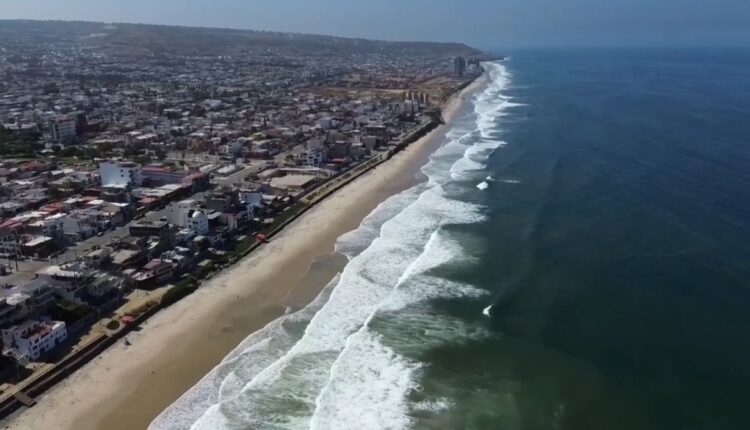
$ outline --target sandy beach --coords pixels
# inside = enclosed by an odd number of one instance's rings
[[[429,156],[443,141],[446,126],[441,126],[388,161],[339,190],[296,220],[270,243],[204,284],[197,292],[151,318],[136,332],[128,336],[130,347],[121,341],[41,397],[37,406],[19,413],[2,423],[2,429],[143,429],[163,410],[203,377],[246,337],[283,314],[287,308],[298,309],[313,299],[324,285],[341,269],[346,259],[334,253],[334,244],[339,236],[356,228],[367,214],[388,197],[414,184],[419,170]],[[462,108],[462,101],[485,82],[481,77],[444,107],[444,118],[449,122]]]

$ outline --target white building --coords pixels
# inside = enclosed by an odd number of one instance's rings
[[[187,199],[170,204],[167,208],[167,221],[172,224],[182,228],[189,228],[190,213],[198,208],[198,204],[195,200]]]
[[[325,146],[321,140],[317,139],[310,139],[306,144],[307,151],[301,154],[301,160],[303,165],[309,167],[319,167],[327,156],[327,152]]]
[[[51,351],[57,346],[67,339],[67,332],[65,323],[60,321],[38,321],[30,320],[21,324],[2,331],[2,338],[5,350],[17,353],[12,355],[23,357],[33,361],[39,359],[42,355]]]
[[[35,223],[34,225],[39,227],[43,235],[51,237],[57,237],[61,236],[64,230],[64,221],[67,215],[62,213],[57,213]]]
[[[35,280],[46,283],[53,289],[55,296],[80,305],[87,305],[80,297],[93,276],[93,272],[84,262],[76,261],[62,265],[48,266],[36,272],[36,276]]]
[[[206,235],[209,231],[209,227],[208,218],[204,212],[200,211],[194,211],[189,219],[189,223],[188,228],[193,231],[198,235]]]
[[[260,190],[256,191],[251,191],[242,190],[240,193],[240,201],[246,206],[249,218],[254,218],[256,210],[263,207],[263,194]]]
[[[99,169],[102,186],[116,188],[138,187],[142,185],[143,181],[143,175],[141,165],[131,162],[101,162]]]
[[[51,136],[53,141],[63,144],[68,144],[74,141],[76,136],[76,119],[65,116],[60,116],[50,120],[49,124]]]
[[[6,256],[14,256],[20,254],[20,239],[16,232],[6,229],[2,229],[0,232],[0,253]]]
[[[302,155],[303,166],[310,167],[320,167],[325,158],[324,152],[316,150],[312,150],[307,152]]]
[[[98,222],[95,217],[81,210],[73,211],[62,218],[62,232],[73,240],[77,241],[86,239],[95,235],[98,231]]]

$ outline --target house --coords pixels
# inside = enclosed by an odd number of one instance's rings
[[[9,326],[32,316],[37,316],[47,312],[52,305],[57,301],[50,286],[43,280],[35,279],[22,286],[14,288],[10,290],[0,290],[1,297],[0,298],[0,327],[5,328]]]
[[[86,291],[89,297],[89,302],[93,302],[95,304],[101,304],[103,298],[117,298],[121,297],[122,290],[124,286],[124,282],[122,278],[99,271],[97,271],[94,276],[92,282],[87,285]]]
[[[125,207],[128,205],[112,204],[108,204],[103,206],[100,210],[102,214],[103,218],[107,220],[109,225],[113,226],[117,226],[121,225],[125,222],[126,218]]]
[[[8,217],[13,216],[21,212],[26,209],[26,204],[18,201],[7,201],[0,204],[0,216],[4,217]]]
[[[62,219],[62,229],[64,234],[69,240],[76,241],[84,240],[95,235],[99,229],[99,223],[95,216],[92,214],[83,210],[77,210],[71,212]]]
[[[56,238],[62,237],[64,233],[64,220],[67,215],[62,213],[56,213],[32,224],[32,227],[35,227],[40,234],[51,237]]]
[[[60,321],[29,320],[19,325],[2,330],[2,337],[4,348],[3,354],[13,355],[18,358],[24,358],[34,361],[38,360],[41,356],[51,351],[67,339],[67,331],[65,323]]]
[[[30,295],[23,292],[17,291],[5,297],[0,298],[0,327],[6,327],[24,319],[33,312],[34,308],[32,299]]]
[[[132,278],[135,283],[136,288],[144,289],[156,287],[159,284],[168,281],[174,276],[176,266],[160,259],[155,259],[143,266],[142,270],[134,274]]]
[[[37,271],[36,274],[38,280],[47,282],[53,289],[55,296],[77,304],[86,304],[83,298],[85,294],[85,287],[91,280],[93,276],[93,271],[86,266],[85,263],[78,262],[68,263],[69,264],[49,266]]]
[[[170,231],[169,224],[165,221],[161,221],[139,220],[130,224],[129,229],[130,235],[136,237],[147,237],[152,236],[163,237],[168,236]]]
[[[84,256],[84,260],[88,266],[93,267],[100,267],[106,263],[110,261],[113,252],[112,248],[104,247],[97,249],[93,250]]]
[[[197,256],[197,254],[188,248],[182,247],[175,247],[174,249],[164,252],[160,258],[163,261],[174,265],[176,270],[180,272],[184,272],[191,267]]]
[[[21,226],[20,225],[9,227],[0,227],[0,253],[6,256],[15,256],[21,254],[19,230]]]
[[[136,266],[142,263],[147,258],[144,252],[140,250],[128,249],[119,249],[119,250],[112,252],[109,257],[110,258],[112,267],[116,270],[120,271],[127,268]]]
[[[21,251],[24,255],[28,256],[47,257],[57,249],[57,247],[52,237],[40,235],[34,236],[24,236],[21,245]]]

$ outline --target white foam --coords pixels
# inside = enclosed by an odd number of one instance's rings
[[[416,403],[413,407],[414,410],[429,412],[438,412],[451,409],[453,406],[453,402],[449,399],[441,398],[436,400],[427,400]]]
[[[416,389],[415,375],[420,368],[419,364],[406,360],[382,344],[376,335],[368,329],[364,328],[351,337],[346,348],[332,368],[332,379],[322,392],[310,425],[310,430],[401,429],[409,428],[411,422],[408,413],[407,395],[412,389]]]
[[[426,299],[454,295],[482,294],[477,290],[469,287],[445,289],[450,283],[435,277],[426,285],[418,283],[406,283],[416,277],[423,276],[431,270],[449,262],[453,262],[463,254],[458,244],[447,239],[437,230],[432,233],[420,256],[410,264],[400,277],[390,297],[372,312],[359,331],[348,338],[344,349],[331,368],[331,377],[316,401],[316,409],[311,422],[311,429],[354,429],[361,425],[367,428],[406,428],[410,422],[406,397],[409,391],[415,388],[414,375],[421,366],[417,363],[410,362],[383,345],[368,327],[378,312],[391,311]]]
[[[485,190],[489,188],[489,184],[485,181],[484,181],[480,183],[476,186],[479,190]]]
[[[236,410],[250,398],[258,405],[268,405],[270,397],[279,398],[293,396],[300,404],[297,415],[312,414],[317,395],[325,385],[328,373],[352,333],[362,329],[363,325],[391,295],[396,287],[421,267],[418,260],[431,236],[443,225],[476,222],[482,219],[479,208],[471,204],[446,198],[441,187],[437,186],[425,191],[399,214],[382,225],[380,234],[367,249],[351,260],[344,270],[328,301],[309,323],[302,338],[284,355],[251,378],[238,393],[222,390],[222,401],[212,406],[194,425],[194,429],[212,428],[220,421],[217,416],[225,414],[224,410]],[[277,421],[281,419],[263,407],[243,411],[243,422],[261,426],[270,415]],[[285,425],[291,426],[296,415],[292,415]]]
[[[481,206],[455,199],[444,187],[454,175],[471,175],[484,169],[484,162],[490,153],[504,144],[494,133],[495,121],[511,103],[502,93],[511,77],[503,65],[489,66],[492,82],[475,103],[476,129],[453,129],[447,135],[449,141],[434,154],[422,171],[430,180],[390,198],[365,219],[358,229],[341,237],[336,248],[350,259],[334,286],[304,312],[288,315],[247,339],[218,367],[155,420],[150,429],[162,429],[280,428],[403,428],[409,425],[407,395],[417,384],[421,364],[407,359],[386,345],[368,324],[381,312],[398,312],[436,298],[464,296],[480,296],[485,293],[469,285],[460,284],[429,274],[436,268],[466,258],[463,249],[442,232],[445,225],[474,223],[484,220]],[[476,329],[456,321],[439,320],[425,314],[412,321],[422,329],[424,342],[445,342]],[[283,323],[303,325],[308,321],[303,333],[290,333]]]
[[[416,200],[422,191],[421,187],[413,187],[400,193],[390,197],[383,202],[363,220],[358,228],[339,237],[335,245],[335,250],[351,259],[366,249],[379,234],[381,228],[384,223],[402,211],[407,206]]]
[[[198,383],[158,416],[150,425],[149,429],[174,430],[190,428],[208,408],[218,403],[222,397],[222,393],[244,386],[243,380],[256,373],[285,353],[301,335],[289,330],[289,325],[300,324],[309,321],[328,299],[334,285],[339,281],[336,276],[322,291],[316,299],[303,309],[273,321],[264,328],[250,335],[239,345],[215,368],[205,376]],[[224,428],[222,416],[217,416],[214,428]]]
[[[482,313],[483,313],[484,316],[489,317],[491,316],[491,313],[492,305],[490,305],[485,308]]]

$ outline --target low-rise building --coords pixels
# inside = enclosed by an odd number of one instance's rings
[[[132,188],[141,186],[143,182],[142,168],[139,164],[131,162],[101,162],[99,168],[102,186],[106,188]]]
[[[20,255],[21,251],[20,244],[20,237],[18,233],[15,229],[7,228],[0,228],[0,254],[7,256],[15,256]]]
[[[4,348],[4,353],[8,352],[12,355],[18,358],[24,358],[34,361],[38,360],[41,356],[51,351],[67,339],[67,331],[65,323],[60,321],[44,321],[30,320],[21,324],[2,330],[2,337]]]
[[[129,226],[129,231],[131,236],[138,237],[147,237],[152,236],[163,237],[169,235],[169,222],[158,220],[153,221],[149,220],[138,220],[140,221],[132,222]]]
[[[299,175],[291,174],[280,177],[275,177],[270,180],[270,186],[276,189],[293,193],[303,191],[311,187],[316,183],[317,179],[315,176],[307,175]]]

